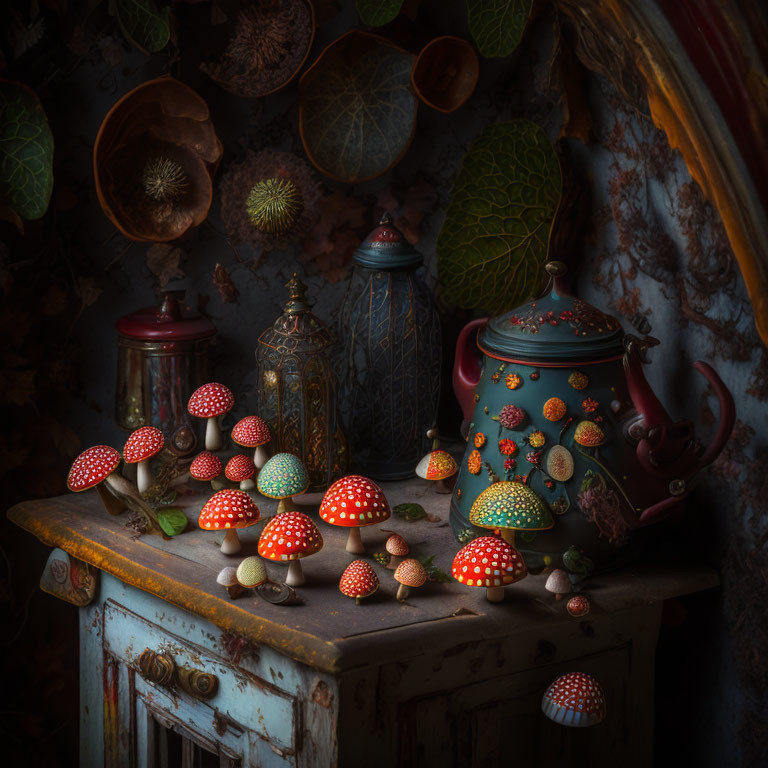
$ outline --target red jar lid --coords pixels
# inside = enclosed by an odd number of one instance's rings
[[[184,314],[178,300],[183,297],[183,291],[165,292],[162,305],[140,309],[122,317],[115,323],[119,334],[138,340],[147,341],[189,341],[206,339],[215,335],[216,329],[208,319],[196,314]]]

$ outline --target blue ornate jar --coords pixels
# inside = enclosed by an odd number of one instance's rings
[[[339,354],[340,405],[350,445],[350,458],[360,472],[375,479],[394,480],[412,476],[416,465],[429,448],[426,431],[435,425],[439,400],[441,351],[440,323],[433,297],[421,274],[423,258],[392,224],[390,216],[385,214],[377,227],[354,253],[354,267],[338,319]]]

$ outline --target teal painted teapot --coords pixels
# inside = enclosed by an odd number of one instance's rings
[[[666,517],[685,499],[706,467],[718,456],[734,427],[734,402],[718,374],[703,361],[694,365],[707,378],[720,400],[720,423],[707,449],[696,440],[691,422],[672,420],[648,385],[642,370],[644,350],[658,341],[625,334],[617,320],[569,293],[564,283],[565,265],[557,261],[545,265],[551,281],[543,297],[495,318],[471,321],[461,332],[457,344],[453,378],[454,390],[463,410],[467,446],[452,497],[449,521],[460,542],[483,530],[471,524],[482,520],[476,500],[489,485],[501,481],[522,482],[550,509],[555,524],[547,530],[532,530],[520,524],[515,540],[531,569],[554,563],[572,546],[600,564],[612,562],[626,547],[635,532]],[[515,512],[508,519],[521,519]]]

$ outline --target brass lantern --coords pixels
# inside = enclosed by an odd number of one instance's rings
[[[347,443],[340,424],[337,403],[337,386],[330,360],[330,354],[334,339],[332,332],[311,312],[303,283],[295,273],[287,285],[290,295],[283,312],[271,327],[261,333],[257,350],[259,415],[267,421],[280,451],[292,453],[302,458],[310,477],[310,491],[323,490],[346,471],[348,462]]]

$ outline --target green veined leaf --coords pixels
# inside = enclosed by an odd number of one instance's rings
[[[401,518],[409,522],[414,522],[426,517],[426,513],[423,507],[417,503],[401,503],[394,507],[393,512],[396,516]]]
[[[385,25],[398,16],[404,0],[356,0],[355,4],[359,16],[363,23],[367,25],[377,27]]]
[[[542,129],[525,119],[488,126],[473,143],[464,158],[452,191],[443,226],[437,241],[438,276],[446,301],[453,306],[468,309],[481,309],[495,315],[500,314],[536,294],[542,285],[551,227],[560,201],[562,182],[558,159],[551,142]]]
[[[0,80],[0,207],[9,214],[2,217],[17,221],[12,212],[25,220],[34,220],[43,216],[47,210],[53,187],[52,165],[54,146],[53,138],[45,113],[37,96],[31,89],[17,82]]]
[[[169,7],[158,8],[153,0],[110,0],[110,12],[117,20],[126,39],[137,48],[147,54],[158,52],[166,46],[170,38]]]
[[[188,521],[183,511],[177,507],[168,507],[157,510],[157,516],[158,522],[164,533],[168,536],[173,537],[183,532],[188,525]]]
[[[487,58],[507,56],[513,52],[519,43],[531,12],[532,0],[467,0],[468,20],[470,31],[482,56]]]

